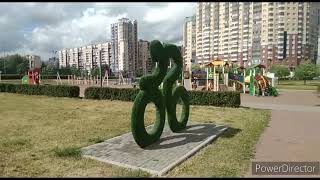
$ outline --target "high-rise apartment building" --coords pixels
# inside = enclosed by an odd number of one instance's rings
[[[196,55],[197,63],[204,63],[209,61],[212,57],[213,52],[212,47],[213,38],[212,33],[213,35],[213,30],[211,24],[212,13],[213,11],[211,5],[213,4],[209,2],[204,2],[202,3],[198,3],[197,5],[196,20]]]
[[[317,53],[316,52],[317,55],[317,59],[316,64],[319,64],[320,66],[320,27],[318,30],[318,39],[317,48],[318,46]],[[318,9],[318,14],[317,18],[318,16],[318,20],[317,23],[319,28],[320,26],[320,9]]]
[[[190,70],[191,68],[191,64],[194,63],[195,63],[196,55],[196,17],[194,16],[190,17],[186,17],[185,21],[183,29],[183,43],[182,47],[183,55],[184,65],[186,69],[184,70]]]
[[[35,68],[41,68],[41,57],[37,55],[26,55],[25,57],[28,59],[29,63],[29,69],[31,69],[31,70]]]
[[[58,68],[59,64],[59,59],[56,57],[51,57],[50,59],[49,57],[48,64],[49,65],[50,65],[56,68]]]
[[[250,35],[253,30],[251,24],[252,18],[252,14],[249,12],[253,9],[249,2],[224,2],[222,3],[215,3],[213,8],[217,9],[218,14],[216,14],[214,18],[216,22],[214,26],[213,25],[215,33],[214,40],[214,46],[213,57],[214,59],[219,58],[226,59],[231,62],[246,62],[250,59],[251,61],[251,53],[249,53],[252,47],[252,40]]]
[[[302,61],[307,60],[315,61],[315,54],[317,46],[317,40],[318,34],[317,34],[319,27],[316,22],[319,15],[317,13],[320,8],[320,3],[314,2],[262,2],[262,29],[261,46],[262,44],[261,62],[266,64],[273,63],[277,63],[295,67]]]
[[[59,57],[59,67],[63,67],[72,66],[76,67],[82,70],[86,70],[90,72],[92,68],[101,66],[100,65],[100,61],[101,61],[101,65],[110,65],[110,61],[112,60],[112,43],[110,42],[105,42],[107,43],[102,43],[98,44],[85,46],[77,48],[65,49],[58,51]]]
[[[196,21],[196,57],[198,63],[205,63],[211,60],[219,57],[227,61],[236,62],[243,65],[255,63],[263,63],[267,65],[274,63],[285,64],[289,66],[296,66],[302,61],[308,59],[315,61],[316,58],[318,33],[319,26],[317,20],[319,21],[319,8],[320,3],[316,2],[214,2],[212,3],[205,2],[197,4]]]
[[[129,73],[132,75],[136,74],[137,59],[138,53],[138,48],[137,25],[137,21],[135,20],[132,21],[126,18],[122,18],[118,20],[118,22],[111,25],[111,40],[113,44],[112,48],[113,52],[113,58],[111,62],[111,68],[113,72],[117,72],[121,71]]]
[[[150,51],[150,42],[142,40],[139,40],[138,43],[138,56],[137,67],[136,72],[137,70],[137,74],[142,75],[150,74],[152,73],[152,69],[154,64],[152,62]]]
[[[316,61],[316,64],[320,65],[320,45],[319,45],[320,44],[320,35],[319,35],[319,37],[318,37],[318,50],[317,50],[317,61]],[[320,32],[320,31],[319,31]],[[320,33],[319,34],[320,34]]]
[[[68,64],[67,53],[67,49],[63,49],[59,51],[58,52],[59,66],[59,68],[64,67],[66,67]]]

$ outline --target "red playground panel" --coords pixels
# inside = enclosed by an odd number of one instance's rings
[[[33,84],[39,85],[39,81],[40,77],[39,78],[40,73],[40,69],[38,68],[36,68],[28,72],[29,82],[30,85],[35,85]]]

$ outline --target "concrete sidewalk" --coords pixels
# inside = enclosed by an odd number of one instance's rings
[[[279,162],[302,161],[320,161],[320,144],[319,140],[320,136],[320,105],[320,99],[313,92],[301,91],[295,92],[282,92],[281,96],[277,99],[270,97],[248,97],[245,95],[242,96],[242,106],[265,109],[271,109],[271,119],[269,125],[265,130],[256,146],[255,158],[251,161],[259,162],[260,161],[275,161]],[[244,176],[249,177],[272,177],[270,176],[252,176],[251,166],[249,172]],[[298,177],[296,176],[279,176],[282,177]],[[315,177],[313,176],[304,176],[307,177]],[[277,103],[272,103],[273,100]],[[254,102],[251,100],[257,100]]]

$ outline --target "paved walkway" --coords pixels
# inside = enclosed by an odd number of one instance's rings
[[[266,109],[271,109],[271,121],[265,131],[262,135],[256,147],[255,159],[252,161],[275,161],[279,162],[298,161],[320,161],[320,144],[319,140],[320,134],[320,100],[314,92],[310,91],[290,91],[281,93],[279,97],[254,97],[246,95],[242,95],[242,106]],[[251,178],[251,166],[250,169],[246,176]]]
[[[155,176],[161,176],[166,174],[170,170],[194,154],[215,139],[227,129],[227,127],[212,124],[202,123],[194,123],[188,123],[187,128],[178,133],[173,133],[166,124],[164,131],[159,141],[143,149],[136,144],[134,140],[131,132],[107,140],[101,143],[96,144],[83,148],[83,155],[85,157],[109,163],[128,168],[143,170]],[[152,126],[149,126],[149,131]]]

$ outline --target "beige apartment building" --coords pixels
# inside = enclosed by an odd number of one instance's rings
[[[195,33],[196,39],[196,63],[205,63],[218,57],[230,62],[236,62],[239,64],[247,66],[253,63],[263,63],[267,65],[274,63],[285,64],[289,66],[295,66],[306,59],[315,60],[317,56],[317,45],[319,25],[319,15],[320,3],[316,2],[214,2],[210,3],[206,2],[197,3],[196,22],[196,29]],[[185,39],[189,36],[184,33]],[[186,53],[189,51],[185,49]]]
[[[136,75],[136,71],[138,51],[137,21],[135,20],[131,20],[127,18],[122,18],[118,20],[118,22],[111,25],[111,37],[113,54],[113,58],[110,65],[113,72],[126,72],[132,75]]]
[[[197,3],[196,22],[196,59],[196,63],[201,64],[207,63],[213,59],[220,58],[235,62],[241,60],[246,61],[251,57],[252,39],[250,35],[252,32],[252,21],[253,17],[252,10],[252,3],[246,2],[233,2],[209,3]]]
[[[196,55],[197,63],[204,63],[209,61],[212,57],[212,52],[213,54],[212,47],[211,49],[212,45],[213,35],[212,37],[213,30],[211,26],[212,9],[211,7],[212,3],[208,2],[204,2],[202,3],[198,3],[197,5],[196,20]]]
[[[190,16],[192,17],[186,17],[183,29],[183,46],[182,44],[183,49],[182,52],[183,52],[184,68],[185,66],[184,70],[191,70],[191,64],[194,63],[195,63],[196,56],[196,17],[194,16]]]
[[[77,48],[64,49],[59,51],[58,50],[59,60],[59,67],[63,67],[72,66],[76,67],[82,70],[86,70],[90,73],[91,69],[95,67],[99,67],[100,66],[100,62],[101,60],[101,65],[110,65],[110,62],[112,58],[112,43],[110,42],[105,42],[107,43],[103,43],[85,46]]]
[[[144,75],[151,74],[152,72],[153,65],[150,52],[150,42],[146,41],[140,39],[138,42],[138,55],[137,68],[136,70],[138,75]]]
[[[25,57],[28,59],[29,63],[29,69],[32,70],[35,68],[41,68],[41,57],[37,55],[26,55]]]

